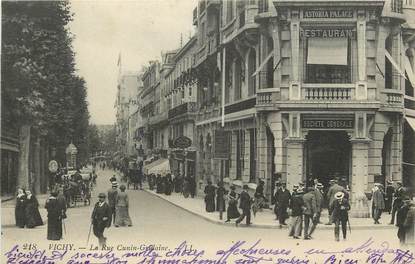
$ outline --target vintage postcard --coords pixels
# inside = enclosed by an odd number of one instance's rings
[[[268,264],[350,264],[371,263],[410,264],[415,262],[415,1],[401,0],[73,0],[69,1],[1,1],[1,263],[32,264],[75,263],[200,264],[253,263]]]

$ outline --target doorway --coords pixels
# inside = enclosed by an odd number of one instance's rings
[[[329,185],[329,181],[332,179],[344,180],[346,184],[350,184],[349,179],[351,160],[351,144],[347,132],[343,131],[309,131],[305,146],[306,177],[307,185],[312,185],[313,179],[318,179],[318,181],[324,185],[324,190],[326,191]]]

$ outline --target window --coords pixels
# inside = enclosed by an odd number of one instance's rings
[[[228,23],[233,20],[234,16],[233,4],[233,0],[230,0],[226,1],[226,23]]]
[[[257,147],[256,141],[257,137],[257,133],[256,129],[251,129],[249,130],[250,142],[250,182],[255,182],[256,174],[256,164],[257,154],[257,150],[256,145]]]
[[[305,78],[307,83],[351,83],[351,40],[348,38],[306,38],[306,55],[305,57],[306,61]]]
[[[385,56],[385,88],[388,89],[392,89],[393,81],[392,82],[393,73],[392,64],[389,59]],[[391,55],[392,53],[392,36],[388,36],[385,41],[385,48]]]
[[[242,175],[244,170],[244,166],[245,146],[245,131],[243,130],[240,130],[236,131],[236,178],[237,179],[242,179]]]

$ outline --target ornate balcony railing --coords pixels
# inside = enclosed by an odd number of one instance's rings
[[[305,100],[334,100],[338,101],[351,100],[351,96],[352,90],[351,88],[328,88],[315,87],[311,88],[305,88],[305,92],[304,97]]]
[[[187,113],[194,113],[196,110],[196,103],[192,102],[187,102],[173,108],[169,110],[168,114],[168,118],[171,119],[176,117]]]
[[[383,104],[388,106],[397,107],[403,106],[403,95],[401,91],[392,89],[388,89],[381,91],[382,96],[383,95],[381,98]]]

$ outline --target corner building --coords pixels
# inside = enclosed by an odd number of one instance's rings
[[[195,57],[198,91],[197,105],[199,110],[195,120],[196,134],[198,190],[202,190],[207,180],[211,178],[216,184],[223,175],[225,184],[233,184],[240,187],[247,183],[253,193],[260,178],[265,181],[265,193],[270,199],[276,181],[280,179],[287,182],[288,188],[301,181],[309,184],[315,177],[328,188],[329,179],[344,179],[351,189],[352,215],[359,217],[369,217],[369,206],[367,198],[375,182],[384,183],[388,180],[402,181],[406,187],[415,188],[415,101],[414,92],[415,2],[410,0],[366,1],[354,0],[306,1],[296,0],[274,1],[225,1],[201,0],[194,11],[193,21],[198,30]],[[223,161],[213,159],[214,131],[221,128],[221,115],[223,111],[225,119],[223,129],[229,132],[229,158]]]
[[[308,183],[316,178],[327,187],[330,179],[343,177],[351,189],[352,215],[359,217],[369,217],[367,196],[376,181],[384,184],[388,180],[403,181],[406,186],[414,186],[414,130],[413,99],[413,57],[409,56],[414,43],[414,24],[406,19],[415,16],[413,3],[409,1],[358,1],[354,0],[308,1],[287,1],[260,2],[255,20],[260,25],[259,36],[261,64],[258,68],[260,79],[260,88],[256,93],[257,128],[260,132],[258,144],[259,160],[259,171],[267,171],[267,183],[272,185],[278,176],[287,182],[288,188],[301,181]]]

